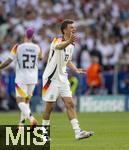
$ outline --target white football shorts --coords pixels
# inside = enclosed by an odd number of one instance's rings
[[[55,102],[59,96],[64,97],[72,97],[72,93],[70,89],[70,83],[68,82],[60,84],[60,85],[54,80],[50,81],[52,80],[45,81],[47,80],[43,80],[42,96],[42,99],[45,101],[51,102]]]
[[[30,98],[32,97],[34,91],[35,85],[36,84],[25,84],[15,83],[15,85],[16,97]]]

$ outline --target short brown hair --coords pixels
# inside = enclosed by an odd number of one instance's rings
[[[75,22],[73,20],[67,19],[66,20],[65,19],[61,25],[61,31],[63,35],[64,33],[64,29],[67,28],[68,23],[69,24],[73,24]]]

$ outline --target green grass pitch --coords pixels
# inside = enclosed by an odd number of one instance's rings
[[[116,112],[117,113],[79,113],[78,116],[81,126],[82,129],[92,130],[95,132],[94,136],[88,139],[86,139],[78,141],[75,140],[74,137],[73,131],[67,117],[65,113],[53,113],[51,117],[51,136],[52,140],[51,145],[51,150],[129,150],[129,114],[128,112],[124,112],[120,113]],[[15,112],[11,113],[0,113],[0,124],[17,124],[19,117],[19,113]],[[38,120],[40,124],[41,122],[41,114],[35,114],[35,116]]]

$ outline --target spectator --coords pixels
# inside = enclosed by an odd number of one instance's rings
[[[77,61],[78,59],[78,67],[82,68],[86,68],[89,67],[90,63],[90,55],[87,48],[87,45],[82,45],[80,51],[79,50]]]
[[[127,94],[128,96],[129,92],[129,66],[127,65],[122,65],[122,66],[118,75],[118,82],[119,80],[118,85],[118,90],[120,94]]]
[[[125,45],[125,46],[123,50],[123,54],[121,56],[120,62],[123,64],[127,64],[128,63],[129,65],[129,44]]]
[[[7,111],[8,110],[8,106],[6,97],[7,97],[5,88],[3,84],[1,78],[0,81],[0,110],[6,110]]]
[[[109,60],[109,64],[114,66],[116,64],[119,62],[120,57],[122,53],[123,46],[121,42],[120,41],[120,37],[115,36],[111,36],[110,38],[110,42],[112,47],[113,52],[112,56]]]
[[[102,62],[105,67],[109,65],[109,60],[112,56],[113,54],[113,50],[111,44],[110,42],[109,44],[109,38],[107,37],[102,37],[101,41],[98,43],[97,42],[97,46],[96,46],[98,50],[99,50],[102,55]]]
[[[101,67],[99,63],[98,57],[94,56],[93,55],[91,64],[87,70],[87,78],[86,78],[88,86],[87,94],[89,95],[90,94],[99,94],[100,92],[100,90],[103,84],[103,81],[101,71]]]
[[[99,64],[102,66],[103,65],[102,60],[102,55],[100,51],[96,48],[96,43],[94,43],[94,46],[90,53],[91,58],[92,57],[94,56],[98,57],[99,61]]]

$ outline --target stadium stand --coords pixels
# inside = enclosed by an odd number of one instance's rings
[[[1,0],[0,5],[0,62],[6,59],[9,53],[12,46],[17,43],[21,42],[24,34],[24,29],[29,26],[33,26],[36,31],[35,41],[42,47],[44,54],[44,60],[40,63],[39,68],[39,81],[41,81],[42,73],[47,60],[50,42],[53,38],[59,34],[58,27],[63,20],[67,18],[75,20],[78,30],[77,35],[78,39],[76,45],[75,51],[73,55],[73,61],[78,67],[87,68],[91,65],[91,56],[96,55],[99,59],[99,63],[102,68],[102,75],[104,79],[104,90],[100,93],[113,94],[128,94],[129,92],[129,5],[128,0],[81,0],[77,1],[73,0],[49,0],[45,1],[41,0],[10,0],[12,1],[5,0]],[[15,103],[14,90],[14,69],[15,63],[12,63],[11,68],[7,68],[4,72],[1,73],[1,82],[3,87],[7,92],[5,99],[9,99],[9,105],[10,109],[14,109],[17,107],[12,103]],[[75,95],[82,95],[86,94],[87,86],[86,75],[79,76],[75,74],[74,76],[78,78],[78,86],[76,90]],[[36,96],[40,96],[41,94],[36,88],[35,93]],[[36,87],[41,89],[41,83]]]

